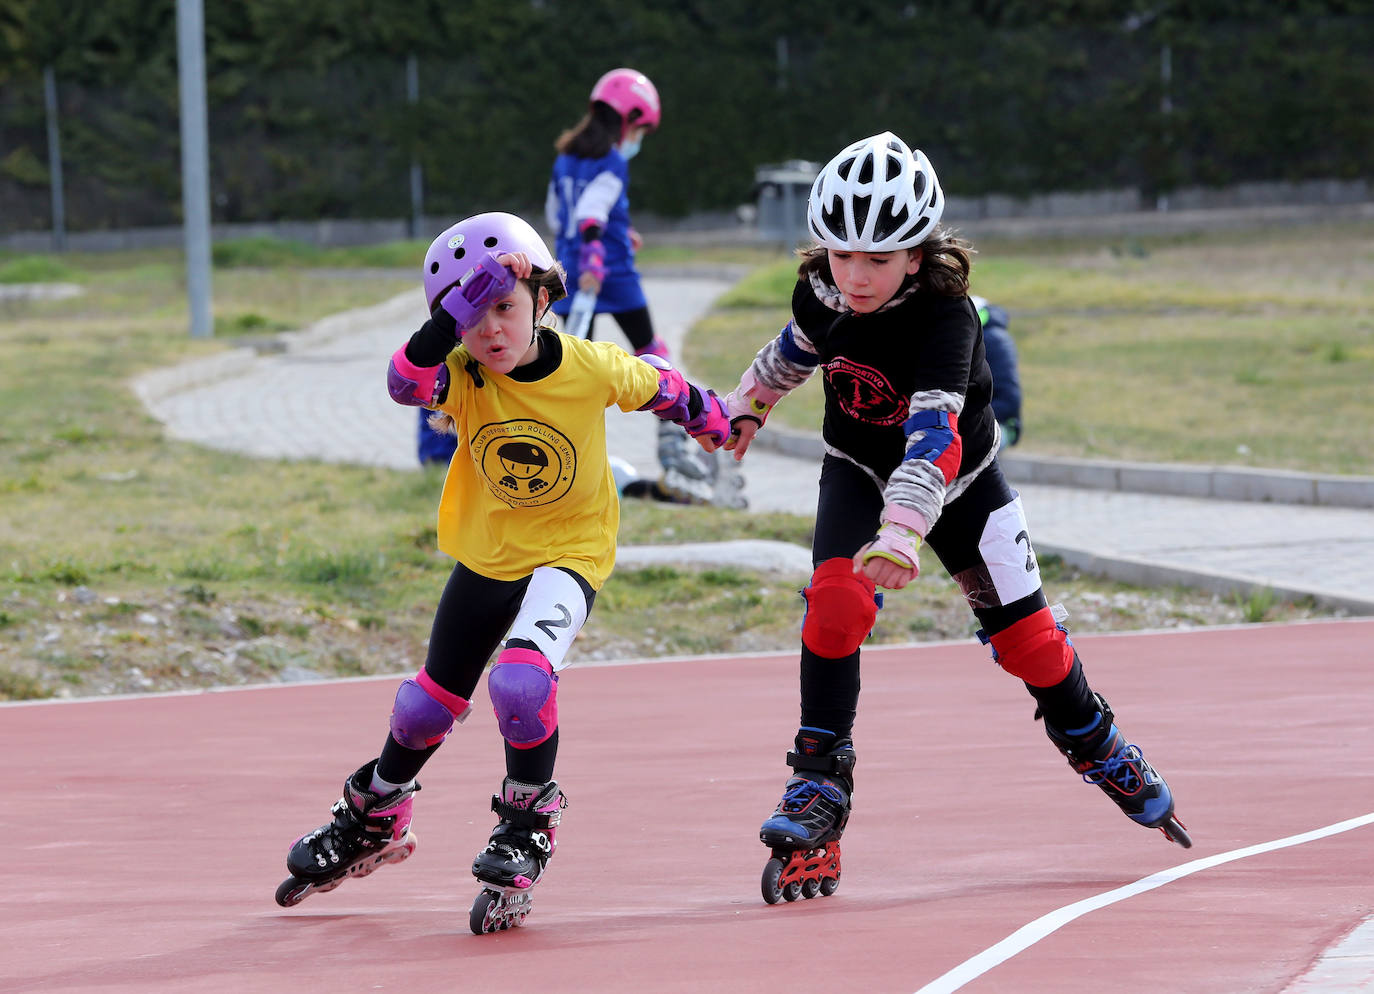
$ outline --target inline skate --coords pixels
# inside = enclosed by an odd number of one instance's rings
[[[332,891],[350,877],[364,877],[384,864],[399,862],[409,857],[417,848],[418,838],[410,828],[414,793],[419,790],[419,785],[378,796],[369,789],[376,763],[373,759],[345,781],[342,797],[331,807],[332,821],[297,839],[288,852],[287,865],[290,875],[277,889],[275,899],[283,907],[293,907],[311,894]]]
[[[1092,723],[1082,728],[1062,731],[1045,722],[1045,730],[1050,739],[1084,781],[1097,786],[1132,820],[1146,827],[1158,828],[1167,839],[1189,849],[1193,844],[1183,824],[1175,817],[1173,796],[1164,778],[1149,765],[1139,747],[1127,740],[1114,723],[1114,713],[1101,694],[1093,694],[1099,710]],[[1036,718],[1042,717],[1037,709]]]
[[[839,843],[851,810],[855,756],[851,740],[804,728],[796,737],[796,751],[787,753],[787,763],[795,772],[785,785],[783,796],[773,815],[761,825],[760,840],[772,850],[761,879],[761,892],[766,904],[832,895],[838,888],[841,872],[841,853]]]
[[[522,925],[532,906],[532,890],[541,878],[556,847],[556,830],[567,801],[555,781],[540,785],[522,783],[505,777],[500,795],[492,796],[492,807],[500,820],[493,830],[486,848],[475,857],[471,872],[483,886],[470,911],[470,929],[479,935]]]

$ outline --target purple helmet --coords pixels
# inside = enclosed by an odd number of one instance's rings
[[[543,240],[533,227],[516,215],[499,212],[489,212],[467,218],[451,226],[434,239],[426,253],[422,278],[430,312],[446,291],[457,283],[490,251],[497,254],[525,252],[535,270],[544,271],[556,268],[557,264]],[[560,273],[560,284],[567,292]]]

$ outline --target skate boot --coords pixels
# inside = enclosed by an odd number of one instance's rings
[[[759,839],[773,851],[761,878],[761,893],[767,904],[833,894],[839,886],[841,852],[838,844],[850,814],[855,756],[850,738],[836,739],[832,734],[803,728],[796,737],[796,751],[787,753],[787,761],[795,773],[786,783],[783,796],[773,815],[762,824]]]
[[[532,887],[541,879],[556,847],[556,830],[567,802],[555,781],[540,785],[527,784],[505,778],[501,794],[492,798],[492,809],[500,818],[485,849],[474,858],[472,872],[483,886],[470,911],[470,926],[475,935],[520,926],[532,908]]]
[[[663,421],[658,423],[657,440],[657,452],[662,472],[660,487],[679,503],[702,504],[709,503],[714,489],[710,465],[706,463],[704,451],[694,451],[697,447],[689,438],[684,429],[674,423]]]
[[[745,481],[741,470],[732,453],[720,450],[710,453],[701,450],[681,427],[671,422],[659,422],[657,452],[663,474],[656,488],[673,502],[688,504],[704,504],[739,509],[747,508],[748,502],[744,494]]]
[[[1146,761],[1139,747],[1127,741],[1115,724],[1112,710],[1100,694],[1093,694],[1100,711],[1093,722],[1084,728],[1061,731],[1045,722],[1045,731],[1051,740],[1085,782],[1099,787],[1132,820],[1146,827],[1157,828],[1171,841],[1189,849],[1193,844],[1184,826],[1174,815],[1174,800],[1166,781]]]
[[[288,852],[287,865],[290,875],[276,890],[276,902],[283,907],[295,906],[312,893],[321,893],[335,889],[348,878],[367,876],[383,864],[399,862],[409,857],[417,848],[418,838],[410,829],[414,793],[420,789],[418,784],[380,797],[369,789],[376,763],[374,759],[356,772],[345,781],[342,797],[332,807],[333,820],[297,840]]]

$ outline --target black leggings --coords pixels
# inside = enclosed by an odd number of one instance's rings
[[[628,311],[611,314],[634,350],[638,352],[646,348],[653,342],[655,335],[649,311],[647,306]],[[594,336],[595,316],[588,332],[588,339],[591,340]]]
[[[1001,604],[978,579],[988,571],[979,546],[990,516],[1016,499],[995,460],[954,500],[947,504],[925,541],[964,591],[973,611],[988,635],[998,633],[1047,606],[1043,590],[1038,586],[1009,603]],[[848,460],[827,455],[823,461],[812,555],[814,566],[837,557],[850,558],[877,533],[884,502],[881,488],[872,476]],[[801,724],[847,736],[854,722],[860,686],[858,650],[841,660],[820,657],[804,644],[801,650]],[[1024,536],[1026,555],[1030,555],[1029,537]],[[1075,698],[1086,692],[1074,689]]]
[[[485,668],[518,614],[531,576],[508,582],[481,576],[458,562],[449,577],[435,613],[424,670],[444,690],[471,701]],[[556,728],[552,737],[532,749],[516,749],[506,742],[507,772],[513,779],[529,783],[544,783],[551,779],[557,751],[558,734]],[[438,744],[419,751],[405,748],[388,735],[379,762],[380,775],[389,782],[403,783],[415,778]],[[564,570],[575,579],[585,595],[589,612],[596,594],[585,580],[570,570]]]

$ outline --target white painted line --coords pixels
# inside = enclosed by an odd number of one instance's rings
[[[1039,918],[919,989],[915,994],[950,994],[1069,923],[1091,912],[1207,869],[1252,856],[1314,841],[1374,823],[1374,812],[1297,835],[1191,861],[1156,873],[1135,882],[1061,908]]]

